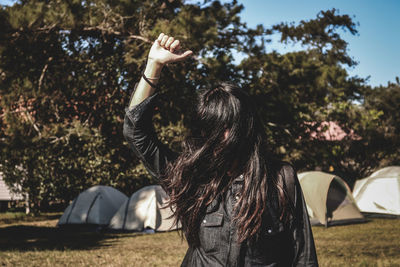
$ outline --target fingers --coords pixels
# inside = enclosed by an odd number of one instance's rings
[[[174,51],[179,49],[180,41],[178,40],[174,40],[174,41],[170,46],[170,51],[173,52],[174,52]]]
[[[160,43],[164,36],[164,33],[160,33],[159,37],[157,39],[158,42]]]
[[[179,40],[175,40],[174,37],[171,37],[162,33],[161,33],[157,39],[156,41],[160,44],[159,45],[168,50],[171,52],[173,52],[179,49],[180,42]]]
[[[164,34],[165,33],[161,33],[157,39],[157,42],[164,48],[171,51],[172,52],[176,49],[179,44],[179,40],[176,40],[174,38]],[[171,50],[171,45],[172,47],[172,49]],[[174,44],[173,47],[172,44],[173,44]],[[177,43],[175,42],[177,41]]]
[[[160,43],[161,46],[165,47],[165,45],[169,37],[170,36],[164,35]]]
[[[194,53],[190,50],[188,50],[184,52],[183,51],[179,51],[180,49],[180,42],[179,40],[175,40],[174,37],[169,36],[164,34],[165,33],[161,33],[156,40],[161,47],[175,54],[175,60],[173,61],[180,61],[185,59],[192,55]]]
[[[173,37],[169,37],[166,42],[165,47],[166,49],[170,49],[170,45],[175,41]]]

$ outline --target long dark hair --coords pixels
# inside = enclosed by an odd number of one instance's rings
[[[175,219],[180,223],[189,245],[195,246],[199,244],[198,232],[201,220],[205,213],[207,206],[215,199],[224,195],[234,179],[240,175],[244,175],[243,189],[234,208],[235,214],[233,218],[237,225],[239,242],[247,240],[256,235],[261,226],[263,217],[267,208],[267,200],[272,192],[276,192],[279,207],[285,207],[286,199],[284,190],[277,181],[277,176],[272,174],[268,165],[268,157],[266,140],[263,128],[257,115],[255,107],[249,95],[243,90],[231,84],[224,83],[212,89],[202,92],[199,96],[196,112],[191,123],[188,135],[183,143],[183,151],[177,159],[167,168],[163,182],[170,196],[170,205],[174,210]]]

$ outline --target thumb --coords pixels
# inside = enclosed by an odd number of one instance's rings
[[[193,56],[193,52],[190,50],[188,50],[186,51],[180,55],[179,56],[179,60],[183,60],[191,56],[192,54]]]

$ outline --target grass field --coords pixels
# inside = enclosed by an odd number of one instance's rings
[[[0,266],[156,266],[179,266],[188,246],[180,238],[176,232],[149,234],[128,233],[122,234],[83,231],[77,232],[55,228],[59,214],[47,214],[37,217],[28,217],[22,214],[0,213]],[[392,219],[373,219],[368,223],[327,228],[319,227],[313,227],[319,262],[321,266],[400,266],[400,220]]]

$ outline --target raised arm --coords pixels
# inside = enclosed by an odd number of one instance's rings
[[[141,77],[140,81],[131,99],[129,106],[132,107],[140,103],[145,99],[152,95],[155,91],[155,88],[151,84],[157,85],[161,72],[165,64],[181,61],[187,58],[192,55],[192,51],[188,50],[184,52],[180,51],[180,41],[161,33],[158,38],[153,44],[150,50],[144,75],[148,80],[147,82],[144,77]]]
[[[150,174],[158,178],[161,172],[165,167],[168,161],[173,160],[176,156],[168,147],[160,142],[157,137],[152,124],[152,119],[154,107],[155,87],[158,82],[162,69],[165,64],[180,61],[185,59],[191,55],[192,51],[181,52],[180,47],[179,40],[174,40],[174,38],[161,34],[153,44],[150,50],[146,67],[144,74],[141,78],[132,96],[125,116],[123,132],[125,138],[134,152],[144,164]]]

